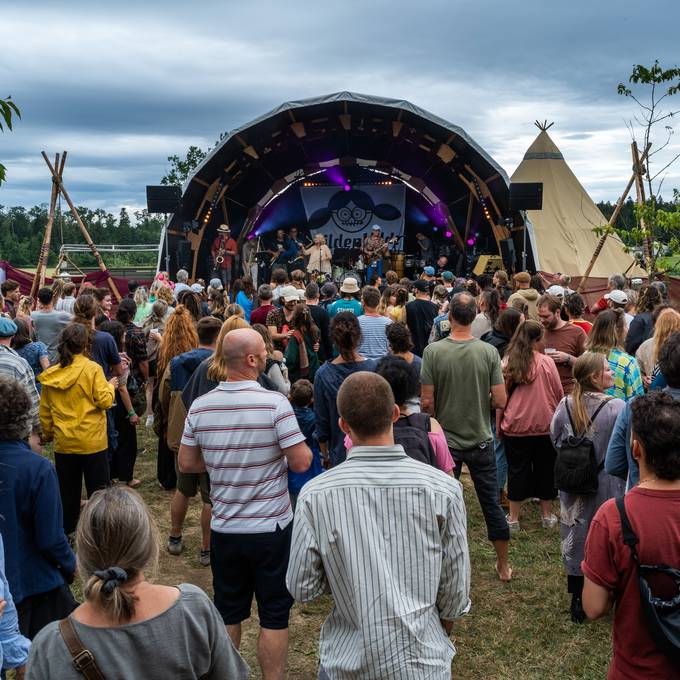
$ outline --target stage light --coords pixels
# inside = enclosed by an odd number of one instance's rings
[[[343,188],[344,188],[344,191],[348,192],[349,190],[350,192],[351,188],[349,184],[345,184]]]
[[[473,246],[475,243],[475,239],[473,238],[469,238],[467,241],[467,245],[469,246]]]
[[[448,238],[451,238],[453,235],[451,231],[446,231],[445,235],[447,239]]]
[[[437,232],[438,231],[438,227],[437,226],[433,226],[432,229],[433,232]]]

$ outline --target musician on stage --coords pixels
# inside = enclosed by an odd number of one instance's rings
[[[296,270],[304,270],[304,257],[303,255],[304,245],[299,239],[297,227],[293,226],[289,229],[288,238],[288,246],[286,252],[288,263],[288,269],[289,273]]]
[[[274,241],[269,251],[272,255],[271,267],[281,267],[286,268],[288,263],[287,248],[288,250],[288,240],[283,229],[277,229]]]
[[[416,235],[417,242],[420,250],[420,266],[422,267],[430,265],[434,262],[434,252],[432,240],[419,231]]]
[[[331,261],[332,257],[331,252],[326,243],[324,235],[319,233],[314,236],[313,243],[309,248],[303,248],[304,255],[309,257],[307,265],[307,272],[311,274],[315,272],[327,275],[331,275]]]
[[[212,244],[211,251],[215,276],[220,278],[224,287],[228,290],[232,279],[233,264],[237,249],[236,241],[230,236],[230,227],[225,224],[221,224],[217,230],[217,235]]]
[[[362,249],[365,262],[367,267],[366,280],[370,282],[373,276],[382,277],[382,273],[383,257],[387,249],[387,244],[381,235],[381,228],[377,225],[373,225],[371,234],[364,242]]]

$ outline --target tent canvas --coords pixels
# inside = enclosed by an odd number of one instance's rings
[[[607,224],[607,220],[587,193],[568,165],[559,149],[545,130],[541,130],[511,178],[511,182],[543,182],[543,210],[526,212],[530,222],[530,234],[536,269],[549,274],[560,272],[576,277],[584,275],[599,239],[593,229]],[[611,235],[607,239],[589,277],[607,279],[611,274],[627,272],[628,276],[645,276],[645,271],[635,264],[632,256],[625,252],[623,243],[617,235]]]

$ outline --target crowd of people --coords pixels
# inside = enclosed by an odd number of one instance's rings
[[[461,474],[467,474],[480,505],[500,582],[514,579],[509,543],[538,509],[541,531],[559,531],[571,620],[577,625],[615,609],[610,678],[679,678],[677,615],[680,577],[680,318],[662,281],[643,285],[614,273],[602,298],[589,305],[562,274],[549,284],[536,274],[503,272],[466,279],[427,266],[415,281],[377,272],[366,287],[353,277],[322,285],[279,267],[256,289],[251,278],[189,283],[188,272],[159,273],[149,288],[131,282],[128,296],[116,302],[109,291],[59,280],[30,300],[13,280],[2,283],[0,326],[0,550],[0,643],[2,668],[32,679],[81,677],[83,666],[109,677],[147,677],[246,678],[250,671],[237,650],[255,597],[259,622],[257,659],[265,680],[286,677],[291,606],[330,592],[334,606],[320,633],[319,678],[449,678],[455,650],[450,638],[456,620],[470,611],[471,570]],[[213,601],[191,583],[172,586],[149,582],[161,546],[178,559],[184,552],[183,528],[191,499],[200,494],[200,565],[212,568]],[[156,483],[169,494],[170,533],[163,538],[136,488],[151,481],[134,476],[140,427],[152,428],[158,437]],[[83,584],[83,603],[76,602],[70,588],[77,573]],[[226,241],[219,255],[231,255]]]

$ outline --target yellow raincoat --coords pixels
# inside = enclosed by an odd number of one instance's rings
[[[84,454],[95,453],[106,450],[108,446],[106,415],[105,411],[113,405],[115,389],[108,383],[100,366],[82,355],[75,355],[72,364],[63,368],[57,364],[44,371],[38,378],[43,385],[39,410],[44,439],[48,441],[54,440],[54,450],[59,453],[74,454]]]

